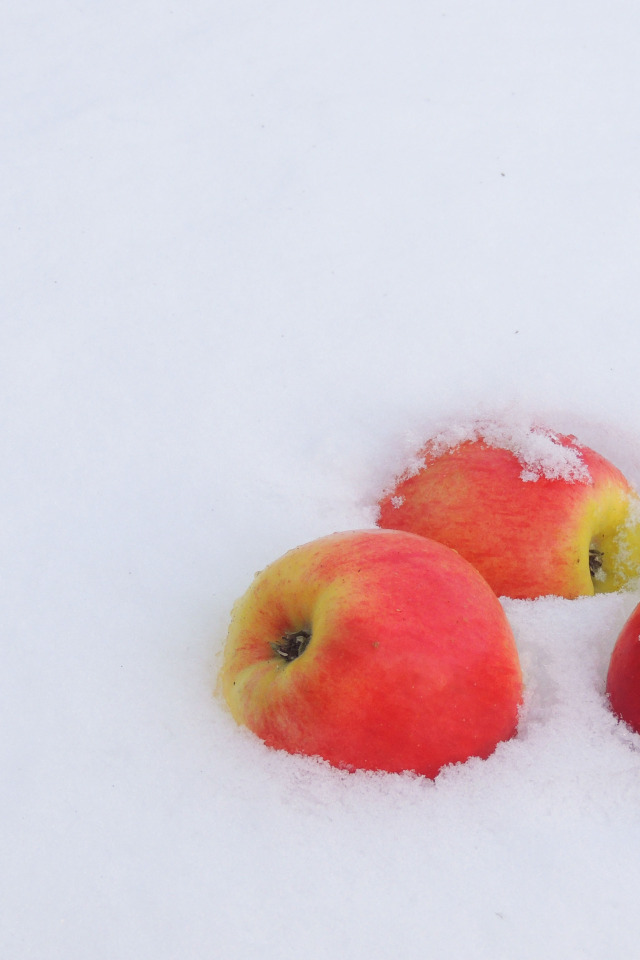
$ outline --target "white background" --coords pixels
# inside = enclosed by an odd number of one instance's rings
[[[640,938],[640,740],[611,718],[603,694],[609,651],[640,595],[505,603],[521,654],[528,694],[518,736],[488,760],[448,769],[434,782],[407,776],[344,774],[314,760],[274,753],[234,723],[212,692],[232,604],[258,570],[289,548],[328,532],[372,525],[375,498],[413,445],[441,422],[483,414],[524,417],[579,435],[640,483],[640,113],[640,8],[630,0],[396,2],[244,0],[85,3],[28,1],[0,12],[1,310],[0,618],[1,622],[0,948],[10,960],[211,960],[306,960],[630,958]]]

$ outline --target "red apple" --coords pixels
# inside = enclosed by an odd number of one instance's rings
[[[440,544],[403,532],[369,530],[333,534],[292,550],[260,572],[233,610],[220,678],[222,690],[234,718],[251,729],[271,747],[323,758],[338,767],[398,772],[408,770],[433,778],[444,765],[490,755],[498,743],[515,735],[522,689],[521,671],[512,632],[499,601],[478,572],[455,552]]]
[[[609,666],[606,688],[613,712],[631,727],[635,732],[640,732],[640,604],[638,604],[626,622],[615,644]]]
[[[531,430],[519,446],[512,442],[507,449],[499,441],[480,436],[446,448],[432,441],[420,452],[420,468],[407,471],[380,501],[378,526],[412,532],[439,541],[455,549],[480,571],[497,594],[517,598],[533,598],[543,595],[558,595],[568,598],[618,590],[640,574],[640,513],[638,496],[620,471],[603,457],[569,437]]]

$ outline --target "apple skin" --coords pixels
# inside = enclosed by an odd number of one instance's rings
[[[615,644],[610,661],[607,678],[606,689],[613,712],[636,732],[640,732],[640,604],[638,604],[626,622]]]
[[[589,474],[586,479],[571,480],[541,476],[534,480],[522,479],[523,465],[511,451],[488,445],[481,439],[466,441],[440,455],[431,455],[429,443],[421,453],[425,465],[416,473],[400,477],[392,491],[379,500],[379,527],[409,531],[439,541],[455,549],[480,571],[497,595],[526,600],[550,594],[570,598],[618,590],[640,575],[640,516],[638,496],[620,471],[603,457],[569,437],[555,435],[555,441],[579,454]],[[592,576],[589,552],[598,551],[601,568]]]
[[[374,530],[337,533],[293,549],[258,574],[244,596],[234,606],[219,682],[234,719],[250,728],[270,747],[323,758],[336,767],[396,772],[411,771],[433,778],[444,765],[490,755],[498,743],[515,735],[522,692],[522,676],[514,638],[500,602],[477,571],[450,548],[410,533]],[[312,636],[302,654],[288,662],[277,650],[286,636],[305,630]]]

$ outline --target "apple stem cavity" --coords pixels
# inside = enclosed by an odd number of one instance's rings
[[[591,547],[589,551],[589,569],[592,577],[597,578],[603,566],[603,552],[593,547]]]
[[[291,662],[299,657],[307,647],[311,638],[311,633],[305,629],[283,634],[280,643],[272,643],[271,646],[274,652],[280,657],[287,662]]]

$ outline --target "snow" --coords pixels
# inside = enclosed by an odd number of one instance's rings
[[[528,422],[520,414],[517,418],[507,413],[483,420],[453,421],[428,438],[422,449],[412,455],[401,477],[415,476],[424,466],[427,460],[435,459],[467,442],[481,442],[488,447],[507,450],[514,454],[522,467],[520,478],[525,482],[534,482],[541,478],[562,479],[571,483],[592,483],[591,474],[583,459],[580,446],[576,438],[562,438],[547,427]],[[392,480],[387,493],[395,486]]]
[[[226,0],[95,5],[34,1],[1,12],[2,264],[0,609],[3,626],[0,952],[13,960],[310,958],[619,958],[633,956],[640,933],[640,739],[614,720],[603,699],[606,667],[615,638],[640,596],[635,592],[577,600],[503,601],[521,653],[528,693],[519,735],[489,759],[447,769],[435,782],[408,776],[345,774],[315,760],[272,752],[234,722],[212,691],[232,605],[258,571],[287,549],[327,533],[373,525],[376,495],[441,424],[504,416],[579,437],[640,484],[639,171],[640,11],[626,2],[453,3],[446,5]]]

